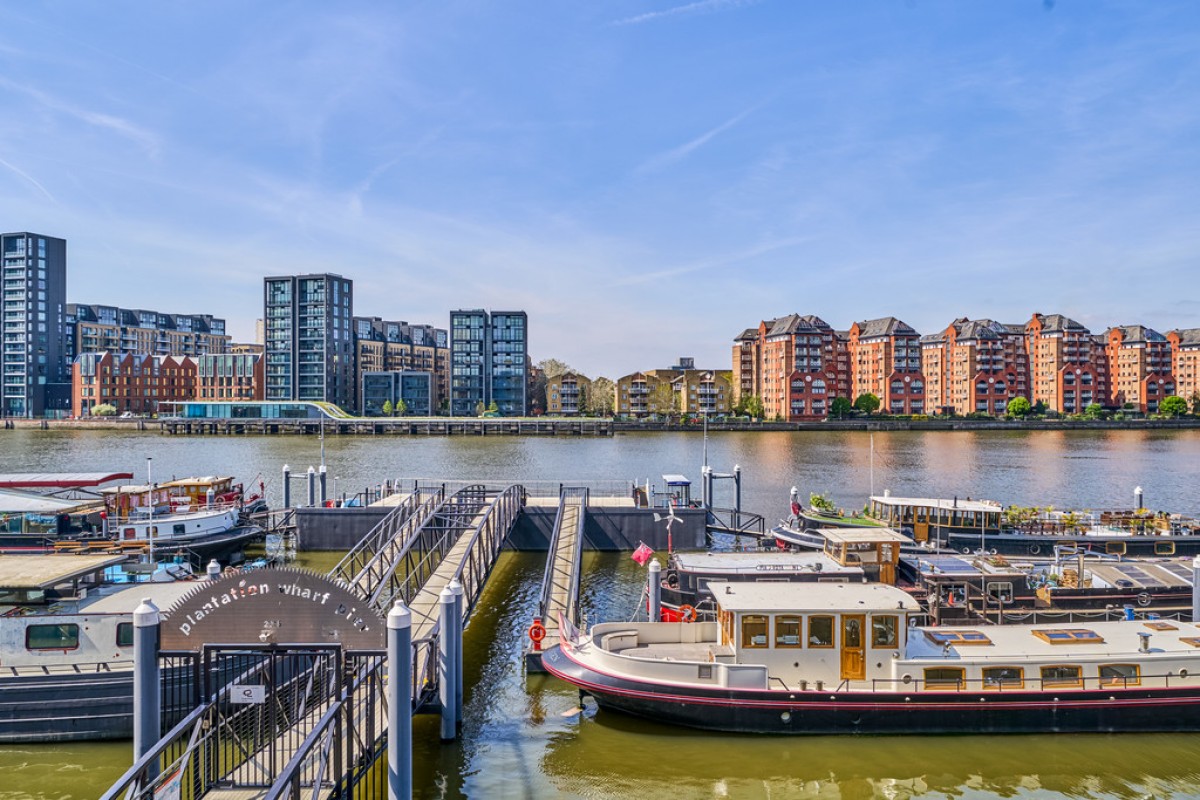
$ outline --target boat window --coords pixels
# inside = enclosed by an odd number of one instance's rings
[[[891,648],[897,646],[897,617],[893,615],[872,616],[872,647],[879,648]]]
[[[1073,665],[1055,665],[1041,667],[1041,677],[1043,687],[1078,687],[1083,685],[1081,667]]]
[[[1106,545],[1106,553],[1112,555],[1122,555],[1126,553],[1126,543],[1122,542],[1108,542]]]
[[[863,648],[863,633],[862,628],[863,622],[861,618],[857,616],[847,616],[843,618],[843,648]]]
[[[795,615],[778,615],[775,620],[775,647],[780,648],[797,648],[802,646],[802,617]]]
[[[79,648],[79,626],[75,624],[39,624],[26,627],[26,648],[30,650],[66,650]]]
[[[965,669],[956,667],[937,667],[924,669],[925,687],[932,690],[959,690],[965,685]]]
[[[1006,581],[988,582],[987,590],[987,594],[994,599],[1000,600],[1002,602],[1011,602],[1014,596],[1013,583]]]
[[[745,615],[741,617],[742,648],[768,648],[768,638],[769,618],[764,615]]]
[[[1090,629],[1045,629],[1033,631],[1033,635],[1049,643],[1054,644],[1090,643],[1096,644],[1104,642],[1103,638]]]
[[[1135,664],[1109,664],[1099,666],[1100,682],[1102,686],[1135,686],[1141,684],[1139,666]]]
[[[186,527],[184,523],[173,524],[173,535],[184,535],[186,531]]]
[[[1200,647],[1200,637],[1181,637],[1180,639],[1181,643],[1187,644],[1193,647]]]
[[[1023,676],[1023,669],[1019,667],[985,667],[982,671],[982,683],[984,689],[1005,689],[1022,688],[1024,683]]]
[[[832,648],[834,644],[834,618],[830,616],[810,616],[809,621],[809,628],[808,643],[810,648]]]
[[[959,630],[937,629],[935,630],[926,630],[925,634],[928,639],[936,644],[971,645],[992,645],[990,638],[981,631],[973,630]]]
[[[116,643],[118,647],[132,647],[134,643],[134,628],[132,622],[119,622],[117,628]]]
[[[1155,542],[1154,547],[1155,555],[1173,555],[1175,552],[1175,543],[1170,541],[1164,542]]]

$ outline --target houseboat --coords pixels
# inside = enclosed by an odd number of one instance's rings
[[[542,656],[547,671],[593,697],[602,710],[619,711],[666,723],[727,732],[810,734],[881,733],[996,733],[1200,731],[1200,626],[1163,620],[952,628],[909,625],[910,618],[922,613],[914,597],[885,584],[788,584],[728,582],[709,584],[718,608],[715,622],[601,623],[585,634],[563,619],[561,641]]]
[[[133,654],[133,610],[147,597],[164,610],[199,585],[195,580],[171,580],[176,575],[189,574],[168,568],[145,574],[153,581],[113,583],[104,576],[127,565],[127,556],[117,555],[0,555],[0,744],[126,738],[132,736]]]
[[[782,529],[796,538],[798,546],[804,546],[804,530],[816,527],[859,527],[875,525],[892,527],[909,535],[918,546],[964,553],[983,552],[1022,556],[1049,556],[1059,547],[1076,547],[1103,554],[1130,557],[1190,556],[1200,554],[1200,520],[1181,515],[1135,509],[1092,511],[1074,511],[1004,506],[992,500],[900,497],[887,494],[870,497],[862,514],[848,515],[801,508],[798,512],[795,492],[791,498],[792,515]]]

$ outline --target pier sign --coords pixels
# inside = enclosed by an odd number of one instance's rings
[[[367,601],[338,581],[325,575],[293,568],[257,570],[225,575],[216,580],[198,583],[196,589],[179,600],[165,613],[161,631],[161,648],[165,650],[199,650],[206,644],[340,644],[347,650],[382,649],[386,646],[386,622]]]
[[[266,703],[266,686],[259,684],[248,685],[242,684],[232,684],[230,688],[229,698],[231,703],[236,704],[247,704],[260,705]]]

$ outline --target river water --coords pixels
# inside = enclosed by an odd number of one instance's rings
[[[1094,797],[1099,798],[1200,797],[1200,735],[1071,735],[964,737],[773,738],[717,735],[677,729],[580,707],[576,691],[548,677],[524,675],[521,655],[525,630],[534,612],[545,557],[529,553],[505,553],[498,564],[467,634],[467,705],[461,741],[439,745],[436,717],[418,718],[415,733],[415,781],[419,797],[740,798]],[[709,461],[719,472],[742,466],[744,507],[775,519],[785,515],[788,489],[824,492],[846,508],[861,506],[872,487],[901,495],[991,498],[1007,503],[1079,508],[1128,507],[1138,484],[1145,489],[1147,506],[1200,515],[1200,431],[1019,432],[723,433],[709,436]],[[697,480],[705,446],[700,434],[636,434],[603,439],[557,438],[326,438],[326,462],[341,491],[355,491],[389,477],[511,480],[657,480],[662,473],[682,472]],[[147,457],[153,457],[154,478],[224,472],[249,481],[262,472],[272,499],[279,500],[280,468],[287,462],[297,474],[320,461],[320,443],[314,437],[172,438],[150,433],[0,431],[0,472],[127,470],[144,479]],[[129,765],[131,744],[121,743],[0,747],[0,800],[68,800],[97,797]],[[582,604],[589,621],[630,618],[645,576],[625,554],[587,554]],[[313,569],[327,570],[333,558],[325,553],[306,559]]]

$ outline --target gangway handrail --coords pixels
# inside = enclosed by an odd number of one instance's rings
[[[454,498],[447,499],[440,490],[419,505],[392,536],[349,582],[351,586],[370,598],[372,603],[376,603],[384,588],[395,582],[397,567],[425,528]]]
[[[184,733],[198,727],[213,705],[213,701],[209,701],[198,706],[178,723],[149,750],[130,767],[105,794],[101,795],[100,800],[117,800],[128,791],[127,800],[139,797],[147,789],[152,790],[152,786],[141,785],[144,774],[152,765],[156,764],[164,752],[179,741]],[[173,763],[164,768],[169,768]]]
[[[561,492],[559,506],[555,521],[542,583],[538,615],[544,624],[558,619],[556,612],[566,612],[573,623],[577,621],[574,602],[578,591],[583,535],[583,527],[590,493],[587,487],[564,487]],[[574,548],[570,558],[570,566],[565,587],[557,587],[565,590],[568,607],[561,609],[551,609],[550,605],[556,586],[559,572],[557,564],[560,539],[562,534],[567,505],[569,499],[579,499],[580,512],[575,521],[576,526]]]
[[[423,507],[427,504],[421,490],[417,489],[380,520],[339,562],[330,572],[331,576],[352,584],[364,570],[394,538],[398,529]],[[440,500],[444,495],[444,488],[432,491],[433,499]]]

